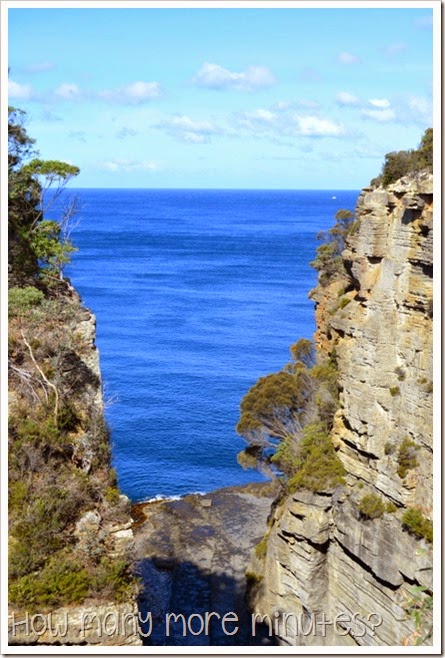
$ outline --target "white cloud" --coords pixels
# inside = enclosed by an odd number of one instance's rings
[[[251,111],[239,113],[234,116],[238,130],[243,129],[248,130],[257,135],[265,136],[274,140],[280,135],[293,140],[296,136],[313,137],[340,137],[346,133],[344,126],[336,121],[311,114],[302,114],[296,110],[297,102],[289,103],[281,102],[272,106],[271,110],[261,108]]]
[[[54,95],[59,98],[66,100],[79,100],[81,97],[81,92],[79,88],[76,84],[72,83],[61,83],[54,91]]]
[[[431,103],[427,98],[423,97],[413,96],[408,99],[408,104],[409,108],[421,114],[429,115],[431,111]]]
[[[336,96],[336,100],[339,105],[344,106],[355,106],[360,103],[359,98],[349,92],[341,91]]]
[[[358,56],[355,55],[345,51],[338,53],[337,58],[338,61],[343,64],[349,65],[357,63],[360,61]]]
[[[299,135],[317,137],[328,136],[337,137],[343,135],[345,132],[344,127],[340,124],[327,119],[322,119],[316,116],[297,116],[295,117],[298,127]]]
[[[223,131],[212,122],[199,120],[195,120],[186,115],[176,115],[168,119],[161,121],[156,127],[166,132],[180,141],[191,143],[208,143],[213,135],[219,134]]]
[[[395,120],[396,116],[395,112],[392,108],[388,108],[382,109],[377,108],[375,109],[362,109],[362,116],[376,121],[380,123],[384,123],[389,122]]]
[[[409,119],[415,123],[423,126],[432,125],[432,103],[430,98],[419,96],[410,96],[407,101],[407,107],[404,111],[405,119]]]
[[[243,128],[255,132],[261,132],[276,128],[277,118],[282,115],[282,111],[279,116],[280,110],[286,110],[288,106],[287,104],[282,104],[281,107],[275,106],[276,112],[273,112],[269,110],[260,108],[251,111],[236,113],[235,118],[236,124],[239,128]]]
[[[8,95],[10,99],[29,100],[33,97],[34,93],[31,85],[23,84],[18,83],[12,80],[8,80]]]
[[[146,171],[156,171],[160,169],[159,164],[154,161],[133,161],[125,159],[112,159],[102,163],[101,168],[110,172],[129,172],[145,170]]]
[[[372,106],[376,108],[383,109],[390,108],[391,104],[389,100],[385,98],[380,98],[382,99],[369,99],[368,103]]]
[[[153,82],[137,81],[115,89],[102,90],[97,95],[104,100],[126,104],[138,104],[157,99],[162,96],[162,89],[159,83]]]
[[[214,63],[205,62],[192,81],[198,86],[214,89],[232,89],[237,91],[250,92],[263,88],[272,86],[276,81],[272,73],[268,68],[260,66],[253,66],[249,67],[243,72],[238,73],[230,71]]]

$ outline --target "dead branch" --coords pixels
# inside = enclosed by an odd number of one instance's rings
[[[31,347],[24,335],[23,330],[21,330],[21,334],[25,344],[29,352],[32,361],[37,370],[44,381],[54,392],[55,396],[54,417],[55,423],[57,427],[58,420],[59,396],[57,388],[52,382],[50,382],[36,361]]]

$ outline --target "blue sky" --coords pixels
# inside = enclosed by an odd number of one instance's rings
[[[380,171],[385,152],[417,146],[425,128],[432,125],[432,10],[426,1],[417,8],[366,8],[355,2],[348,8],[184,8],[90,8],[80,1],[77,8],[9,8],[9,103],[28,111],[27,132],[35,138],[42,158],[66,160],[82,168],[76,187],[266,188],[289,189],[359,189]]]

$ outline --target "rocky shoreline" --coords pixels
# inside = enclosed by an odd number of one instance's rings
[[[272,504],[280,485],[276,481],[220,489],[204,495],[189,495],[177,500],[164,500],[138,504],[133,507],[135,550],[142,590],[139,601],[140,617],[147,622],[141,624],[144,646],[242,645],[275,644],[259,623],[255,628],[255,637],[252,636],[252,619],[246,603],[246,573],[254,548],[263,537]],[[215,614],[206,620],[205,612]]]

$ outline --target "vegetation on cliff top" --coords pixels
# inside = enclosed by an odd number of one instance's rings
[[[428,128],[425,132],[417,149],[407,150],[392,152],[386,154],[381,174],[370,182],[372,186],[383,185],[384,188],[407,174],[416,173],[425,170],[432,173],[433,169],[433,128]]]
[[[62,277],[62,269],[73,249],[66,231],[74,207],[71,203],[58,219],[47,219],[47,213],[70,179],[78,173],[77,167],[56,161],[30,160],[34,143],[24,128],[24,112],[11,108],[9,115],[9,325],[8,356],[10,401],[9,410],[9,590],[11,605],[41,612],[47,607],[80,602],[87,597],[115,599],[125,596],[131,586],[130,563],[126,557],[110,562],[106,532],[99,532],[88,546],[77,541],[75,527],[86,511],[97,510],[104,523],[115,524],[128,519],[126,503],[119,495],[110,462],[109,436],[100,405],[95,400],[100,388],[100,378],[87,364],[92,342],[81,328],[91,315],[81,306],[79,298]]]

